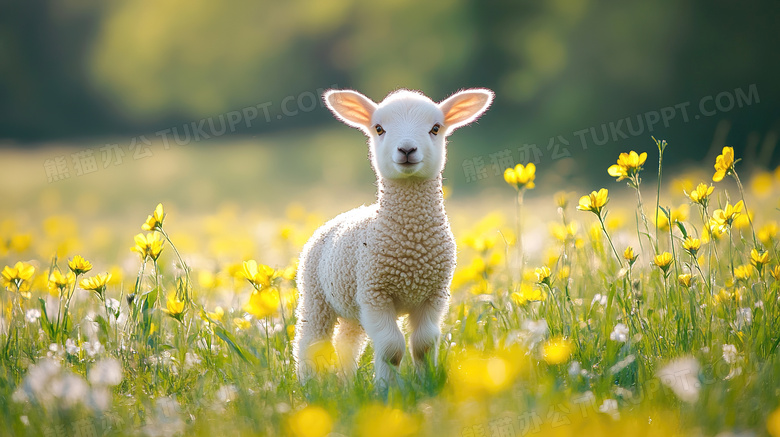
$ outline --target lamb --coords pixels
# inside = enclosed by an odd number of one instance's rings
[[[366,334],[374,344],[375,381],[384,384],[391,382],[405,352],[405,337],[398,325],[399,317],[408,315],[407,324],[410,331],[410,353],[418,370],[428,355],[435,365],[441,330],[440,325],[449,305],[449,289],[456,263],[456,245],[443,204],[442,173],[446,158],[446,137],[456,129],[475,121],[487,110],[493,99],[493,92],[486,89],[471,89],[460,91],[438,104],[421,93],[402,89],[390,94],[379,104],[353,90],[329,90],[323,96],[327,106],[339,120],[364,132],[369,139],[369,159],[377,177],[378,192],[376,204],[359,207],[336,217],[318,229],[304,247],[300,256],[297,282],[300,296],[293,349],[299,379],[302,383],[312,376],[314,364],[308,353],[311,344],[335,340],[336,354],[344,372],[353,373],[365,346]]]

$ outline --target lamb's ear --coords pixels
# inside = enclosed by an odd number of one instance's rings
[[[456,93],[440,103],[439,106],[444,115],[444,124],[447,129],[447,134],[460,127],[468,124],[479,118],[489,107],[493,100],[494,94],[491,90],[479,88],[464,90]]]
[[[322,95],[327,106],[339,120],[350,126],[361,129],[365,132],[369,132],[371,122],[371,118],[377,106],[373,101],[358,92],[350,90],[329,90]]]

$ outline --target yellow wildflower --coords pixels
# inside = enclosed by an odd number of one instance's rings
[[[160,202],[155,209],[152,215],[148,216],[145,222],[141,227],[143,231],[149,231],[162,230],[163,222],[165,216],[162,205]]]
[[[558,192],[554,195],[556,204],[559,208],[564,209],[568,206],[569,201],[569,197],[568,193],[564,191],[559,191],[561,192]]]
[[[16,287],[17,291],[24,291],[29,287],[29,283],[35,271],[35,267],[27,263],[17,262],[13,267],[5,266],[2,272],[2,276],[3,284],[6,288],[10,288],[12,285]]]
[[[647,156],[646,152],[638,154],[634,151],[627,153],[621,153],[617,161],[617,164],[613,165],[608,168],[608,173],[610,176],[617,177],[617,181],[629,178],[633,178],[638,172],[642,170],[642,166],[646,160]]]
[[[694,190],[689,193],[684,192],[693,203],[697,203],[705,207],[707,206],[709,200],[709,196],[713,193],[714,188],[712,185],[708,186],[703,183],[699,183],[695,190]]]
[[[740,216],[742,213],[744,206],[743,202],[741,200],[733,206],[727,203],[723,209],[718,209],[714,211],[713,216],[710,220],[710,228],[717,228],[719,232],[724,233],[730,228],[736,218]]]
[[[771,437],[780,437],[780,407],[776,409],[768,416],[766,426],[768,432]]]
[[[79,285],[82,289],[94,291],[101,299],[103,299],[106,286],[112,275],[109,273],[104,273],[102,274],[98,274],[92,277],[83,279],[79,283]]]
[[[683,204],[677,208],[673,208],[669,211],[671,216],[671,225],[676,225],[677,223],[685,221],[688,218],[689,208],[687,204]],[[667,231],[669,230],[670,222],[670,217],[668,217],[664,211],[659,208],[658,213],[658,222],[657,222],[659,230]]]
[[[243,264],[242,276],[246,279],[257,289],[263,289],[269,287],[274,273],[274,269],[266,265],[260,265],[254,260],[247,260]]]
[[[322,407],[309,405],[293,414],[290,418],[288,423],[293,436],[298,437],[323,437],[327,435],[331,432],[333,425],[333,421],[330,415]]]
[[[75,280],[75,274],[69,270],[67,274],[62,274],[62,272],[58,270],[54,270],[50,275],[48,284],[49,288],[54,296],[61,295]]]
[[[757,235],[758,239],[763,243],[768,246],[774,241],[778,233],[778,227],[777,222],[773,222],[768,223],[763,226],[758,230]]]
[[[535,271],[537,282],[549,285],[550,281],[551,272],[550,268],[546,266],[541,266],[543,267],[536,268]]]
[[[609,202],[608,194],[608,190],[602,187],[598,192],[594,191],[587,195],[583,196],[579,199],[579,203],[577,209],[583,211],[590,211],[600,216],[602,209]]]
[[[683,242],[683,247],[691,256],[696,257],[699,250],[701,246],[701,241],[698,239],[691,236],[687,236]]]
[[[713,176],[713,181],[718,182],[722,180],[727,174],[731,174],[733,170],[734,160],[734,151],[732,147],[724,147],[722,150],[722,154],[717,156],[715,165],[714,166],[715,170],[715,174]]]
[[[528,302],[544,301],[546,299],[546,295],[543,291],[538,288],[536,288],[525,282],[520,284],[520,290],[512,293],[510,297],[517,305],[522,305]]]
[[[738,280],[746,281],[746,280],[750,278],[751,274],[751,270],[749,265],[740,265],[742,266],[735,267],[734,270],[734,277]]]
[[[268,288],[260,291],[254,291],[250,297],[249,302],[244,306],[244,310],[258,318],[261,318],[275,314],[280,309],[280,303],[278,290],[274,288]]]
[[[773,269],[770,272],[771,276],[777,281],[780,281],[780,265],[775,265]]]
[[[134,238],[136,245],[130,249],[140,254],[142,262],[148,258],[153,260],[157,260],[159,257],[163,248],[164,242],[160,237],[160,234],[156,232],[146,233],[148,234],[139,233]]]
[[[629,265],[633,265],[637,258],[638,258],[638,254],[635,254],[633,248],[629,246],[625,250],[623,254],[623,257],[628,261]]]
[[[399,409],[392,408],[386,405],[374,404],[362,408],[355,418],[356,437],[399,437],[415,435],[419,432],[419,422],[413,417]]]
[[[566,242],[574,238],[576,234],[577,230],[577,222],[573,222],[566,225],[559,223],[551,223],[550,228],[551,235],[561,242]]]
[[[674,261],[670,252],[664,252],[654,257],[654,264],[658,267],[663,271],[664,275],[667,275],[668,271],[670,267]]]
[[[163,311],[172,317],[180,321],[183,315],[185,310],[185,306],[186,302],[179,299],[175,294],[168,295],[166,307]]]
[[[212,320],[217,321],[222,321],[224,314],[224,309],[220,306],[216,306],[213,312],[207,312],[208,317]]]
[[[80,275],[89,271],[92,269],[91,263],[79,255],[77,255],[68,262],[68,266],[75,275]]]
[[[557,277],[562,280],[565,280],[569,278],[570,274],[570,267],[565,265],[565,266],[560,267],[560,268],[557,273]]]
[[[750,255],[750,262],[760,273],[764,265],[768,264],[769,260],[769,254],[766,250],[760,253],[755,249],[752,249]]]
[[[682,274],[678,275],[678,282],[682,285],[687,288],[690,288],[692,284],[692,278],[691,274]]]
[[[525,166],[518,164],[513,168],[507,168],[504,173],[504,179],[508,184],[513,186],[517,189],[533,189],[535,186],[534,181],[536,168],[534,163],[529,163]]]
[[[561,337],[557,337],[549,340],[542,346],[542,357],[547,363],[552,365],[564,363],[564,362],[568,361],[571,355],[573,348],[571,341]]]
[[[245,318],[235,318],[234,317],[233,322],[239,330],[245,330],[251,327],[251,325],[250,321]]]

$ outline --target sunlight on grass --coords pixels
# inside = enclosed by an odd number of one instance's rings
[[[780,377],[780,274],[776,201],[780,188],[780,172],[762,172],[743,188],[733,150],[726,146],[708,175],[716,185],[677,174],[669,196],[657,180],[649,217],[640,192],[648,152],[626,152],[606,171],[627,186],[590,187],[577,193],[540,194],[533,205],[548,205],[549,213],[527,207],[525,198],[545,168],[531,164],[505,170],[506,205],[515,204],[516,217],[505,204],[481,212],[481,220],[453,219],[459,252],[440,349],[441,364],[416,375],[408,357],[401,363],[399,384],[385,392],[374,387],[371,353],[364,354],[356,374],[345,378],[330,342],[311,349],[319,376],[301,386],[295,377],[291,344],[295,323],[297,253],[325,217],[301,203],[290,203],[285,210],[261,213],[234,206],[183,221],[182,212],[165,203],[137,211],[137,234],[113,235],[93,218],[86,226],[93,234],[79,233],[82,218],[50,208],[52,214],[33,225],[11,218],[0,220],[0,260],[4,262],[0,300],[0,394],[4,431],[15,434],[218,435],[368,436],[439,435],[704,435],[748,431],[780,437],[777,382]],[[465,201],[449,209],[452,217],[476,210]],[[667,143],[656,141],[660,157]],[[262,249],[253,239],[263,233]]]

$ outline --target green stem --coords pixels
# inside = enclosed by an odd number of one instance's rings
[[[751,229],[754,246],[757,250],[759,247],[753,223],[745,200],[743,187],[736,171],[737,170],[732,170],[732,174],[736,180],[743,204]]]
[[[604,221],[601,215],[602,214],[597,214],[602,229],[606,237],[607,238],[614,255],[615,255],[617,261],[621,268],[623,267],[620,257],[614,246],[610,236],[609,235],[605,227]]]

